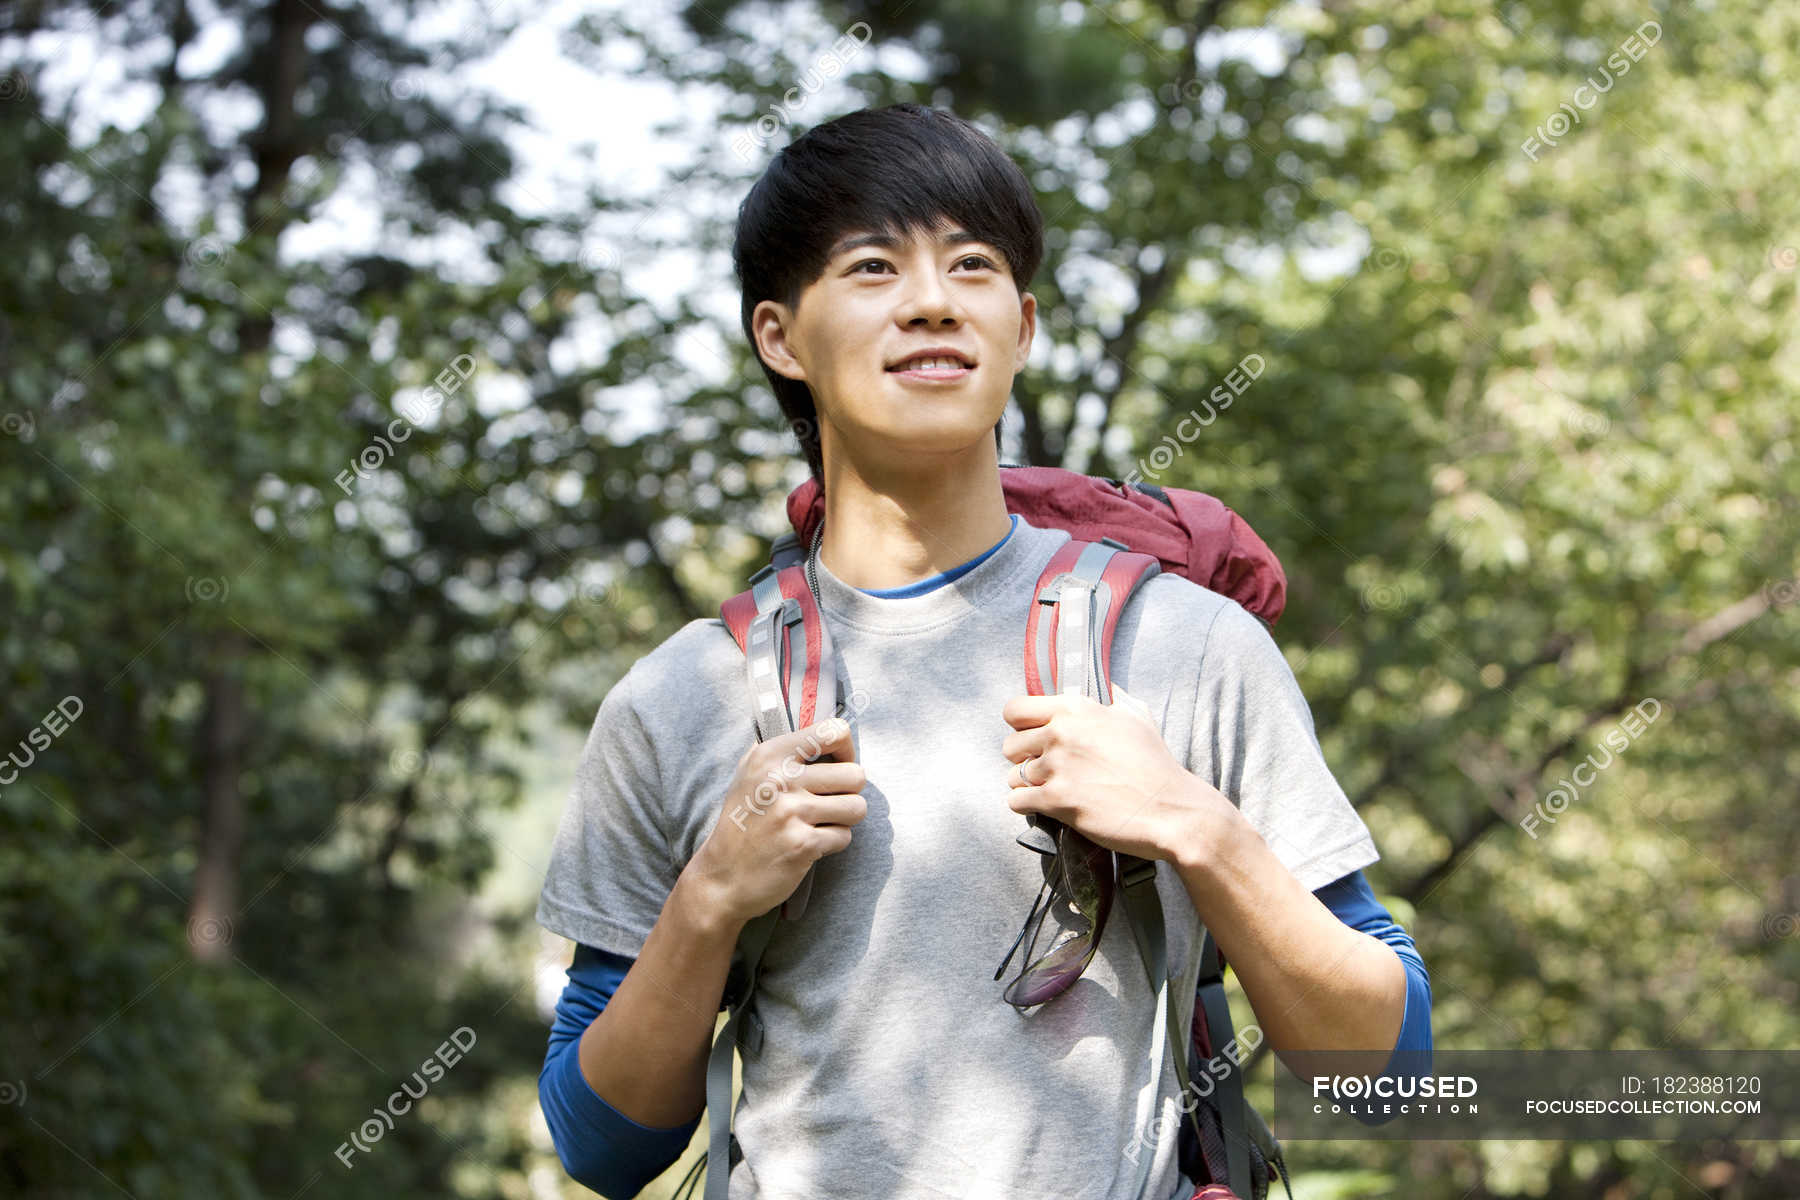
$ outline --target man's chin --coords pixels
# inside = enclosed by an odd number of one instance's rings
[[[983,452],[994,450],[993,427],[1001,416],[996,412],[993,421],[973,426],[965,420],[940,424],[914,420],[897,423],[885,429],[870,430],[868,445],[873,447],[873,461],[928,470],[940,470],[966,460],[979,460]]]

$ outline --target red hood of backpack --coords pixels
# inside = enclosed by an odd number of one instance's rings
[[[1231,598],[1273,627],[1285,606],[1286,576],[1275,554],[1240,516],[1211,495],[1182,488],[1162,488],[1169,505],[1130,486],[1056,467],[1015,466],[1000,469],[1006,507],[1036,527],[1064,529],[1080,541],[1096,541],[1108,535],[1137,552],[1156,555],[1165,571],[1172,571]],[[810,477],[787,497],[787,517],[805,547],[824,515],[823,488]]]

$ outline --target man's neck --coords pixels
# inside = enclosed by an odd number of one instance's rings
[[[885,472],[876,478],[853,462],[826,461],[824,534],[819,557],[832,574],[852,587],[875,590],[900,587],[963,564],[996,544],[1011,531],[1011,518],[1005,506],[995,448],[990,437],[984,447],[927,468]]]

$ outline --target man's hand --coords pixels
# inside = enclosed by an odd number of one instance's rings
[[[854,760],[849,722],[833,717],[805,729],[757,743],[745,753],[728,788],[719,822],[690,864],[687,873],[701,885],[717,917],[741,925],[780,905],[792,894],[817,858],[844,850],[851,842],[851,827],[866,817],[867,801],[859,794],[867,782],[863,766]]]
[[[1228,799],[1184,768],[1169,751],[1145,704],[1114,686],[1112,706],[1073,695],[1015,696],[1004,707],[1002,717],[1016,730],[1004,739],[1001,753],[1012,764],[1022,764],[1029,783],[1021,779],[1018,765],[1006,769],[1010,808],[1019,813],[1037,812],[1065,823],[1101,846],[1146,859],[1173,860],[1208,828],[1238,815]]]

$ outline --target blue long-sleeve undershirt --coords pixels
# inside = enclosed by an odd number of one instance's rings
[[[1393,918],[1377,900],[1361,871],[1357,871],[1317,890],[1314,894],[1346,925],[1376,938],[1394,949],[1405,969],[1406,990],[1401,1029],[1382,1076],[1419,1076],[1429,1072],[1433,1047],[1431,1029],[1431,992],[1428,972],[1411,936]],[[1390,1118],[1357,1112],[1353,1114],[1360,1123],[1371,1126],[1385,1123]]]
[[[576,947],[566,986],[558,1002],[539,1083],[540,1101],[560,1159],[571,1177],[610,1200],[634,1196],[676,1161],[688,1146],[701,1117],[666,1129],[646,1126],[624,1116],[591,1089],[579,1068],[579,1037],[610,1000],[635,959],[582,944]],[[1391,1075],[1403,1063],[1408,1075],[1428,1068],[1432,1043],[1430,1023],[1431,997],[1428,973],[1412,939],[1377,900],[1360,870],[1318,889],[1314,894],[1345,924],[1392,946],[1406,968],[1407,986],[1402,1028],[1386,1070]]]

